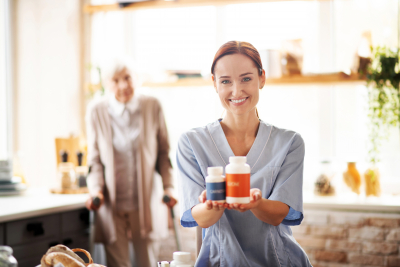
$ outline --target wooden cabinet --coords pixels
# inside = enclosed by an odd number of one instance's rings
[[[71,248],[82,248],[88,250],[89,246],[89,213],[85,208],[76,210],[20,220],[6,222],[0,225],[0,245],[3,238],[4,244],[12,247],[14,252],[13,255],[17,259],[19,267],[32,267],[40,264],[41,257],[45,254],[49,247],[59,244],[63,244]],[[4,241],[4,233],[7,233],[6,237]]]
[[[6,244],[10,246],[14,246],[22,244],[38,242],[44,239],[54,239],[56,242],[59,237],[60,225],[61,216],[57,214],[58,215],[54,215],[39,217],[16,221],[6,223],[6,229],[7,233],[6,240]]]

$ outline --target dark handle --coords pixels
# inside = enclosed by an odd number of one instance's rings
[[[41,222],[37,222],[33,223],[29,223],[26,228],[28,232],[32,232],[33,234],[33,236],[37,236],[44,235],[44,230],[43,226]]]
[[[97,197],[94,197],[92,201],[93,201],[93,205],[97,207],[100,206],[100,198],[96,196]]]
[[[168,195],[164,195],[163,197],[163,201],[164,203],[168,203],[172,200],[171,199]],[[171,212],[171,216],[173,220],[175,218],[173,208],[170,208]]]
[[[58,242],[56,241],[51,242],[49,244],[49,248],[54,246],[58,245]]]
[[[71,238],[67,238],[63,240],[63,244],[66,246],[68,246],[73,243],[73,240]]]

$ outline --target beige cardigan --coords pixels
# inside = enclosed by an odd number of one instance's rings
[[[153,230],[167,229],[167,207],[161,203],[162,193],[155,198],[154,193],[157,176],[155,170],[161,175],[163,188],[173,187],[172,176],[172,168],[169,156],[169,144],[167,131],[163,113],[160,104],[155,98],[148,96],[138,95],[140,114],[140,125],[139,146],[136,157],[137,161],[136,168],[138,176],[138,204],[139,208],[141,233],[142,237],[148,237]],[[95,237],[95,241],[110,244],[116,241],[116,233],[114,221],[112,216],[115,211],[116,195],[112,138],[112,132],[108,110],[108,99],[103,99],[92,103],[89,107],[86,116],[88,148],[88,156],[87,160],[89,168],[88,183],[89,192],[94,195],[99,191],[103,192],[105,199],[104,203],[97,212],[95,224],[96,230]],[[157,207],[157,215],[162,214],[166,214],[163,219],[152,217],[151,207]]]

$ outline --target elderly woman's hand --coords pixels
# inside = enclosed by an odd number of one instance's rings
[[[104,202],[104,197],[102,193],[100,192],[98,192],[97,195],[92,196],[92,195],[88,198],[85,204],[88,210],[92,210],[97,211]],[[93,199],[96,197],[98,197],[100,201],[97,206],[95,203],[93,203]]]
[[[174,196],[174,192],[173,188],[166,188],[164,191],[164,197],[167,196],[168,196],[169,200],[168,202],[165,202],[163,197],[163,202],[170,208],[171,208],[176,205],[177,201],[177,200]]]

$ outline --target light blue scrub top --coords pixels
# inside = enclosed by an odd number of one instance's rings
[[[251,168],[251,188],[260,188],[263,198],[284,202],[290,207],[289,213],[279,226],[270,225],[256,218],[251,211],[242,212],[226,209],[219,221],[212,226],[203,230],[203,243],[195,266],[238,266],[242,267],[269,266],[311,266],[307,255],[294,238],[290,226],[299,225],[303,219],[302,184],[303,180],[304,142],[298,133],[273,126],[261,121],[256,138],[247,156],[247,163]],[[179,172],[181,223],[183,227],[191,227],[198,226],[191,213],[191,208],[199,203],[198,197],[206,187],[205,180],[207,173],[207,168],[213,166],[226,166],[229,162],[229,157],[234,155],[218,120],[206,126],[193,129],[183,134],[179,139],[177,154],[177,163]]]

